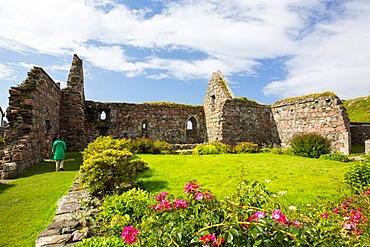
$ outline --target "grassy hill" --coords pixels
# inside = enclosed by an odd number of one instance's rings
[[[344,106],[346,109],[351,122],[370,122],[370,96],[365,96],[367,97],[363,97],[347,100],[344,101]]]

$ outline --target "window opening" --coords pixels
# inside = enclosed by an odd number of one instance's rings
[[[187,130],[192,130],[193,128],[193,124],[191,120],[188,120],[187,125]]]
[[[105,111],[102,111],[100,115],[100,120],[106,120],[106,115]]]

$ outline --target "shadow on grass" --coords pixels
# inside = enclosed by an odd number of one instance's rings
[[[19,174],[16,178],[22,178],[51,172],[55,172],[55,161],[51,158],[53,157],[49,157],[42,162],[35,165]],[[78,152],[67,152],[66,154],[66,158],[64,164],[64,170],[67,171],[78,171],[80,166],[82,163],[82,158],[80,153]]]
[[[0,194],[4,192],[5,190],[14,186],[14,184],[2,183],[0,181]]]
[[[169,183],[167,181],[159,180],[144,180],[150,178],[154,175],[155,171],[156,170],[150,169],[139,175],[137,179],[138,183],[138,187],[149,192],[156,192],[161,190],[167,187]]]
[[[139,186],[140,188],[149,192],[157,192],[167,187],[169,183],[166,181],[158,180],[142,181],[143,180],[139,181]]]

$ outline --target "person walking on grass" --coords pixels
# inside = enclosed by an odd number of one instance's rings
[[[60,138],[60,134],[56,134],[56,142],[55,140],[52,146],[52,151],[54,155],[54,159],[56,163],[56,171],[64,171],[63,165],[64,165],[65,154],[66,150],[66,143]]]

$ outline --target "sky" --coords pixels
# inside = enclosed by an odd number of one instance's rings
[[[65,86],[73,56],[77,54],[83,61],[86,99],[101,102],[125,102],[132,103],[155,102],[172,102],[196,105],[202,105],[208,82],[213,72],[220,70],[236,97],[245,97],[263,104],[270,104],[284,98],[328,91],[332,91],[342,99],[351,99],[370,95],[370,0],[181,0],[177,1],[157,0],[1,0],[0,8],[0,105],[4,112],[8,106],[9,88],[20,85],[34,66],[42,67],[55,81]]]

